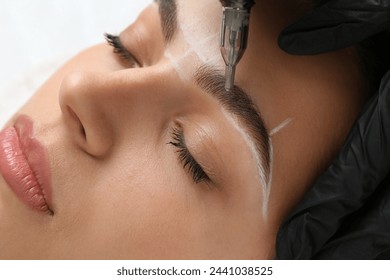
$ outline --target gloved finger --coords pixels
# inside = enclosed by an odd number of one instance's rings
[[[390,74],[389,71],[383,79],[379,93],[371,99],[351,131],[339,155],[329,168],[318,180],[305,196],[303,200],[282,226],[278,232],[276,251],[279,259],[309,259],[316,255],[337,231],[347,218],[365,204],[376,188],[383,180],[390,169]]]
[[[390,260],[390,248],[384,251],[380,254],[377,256],[376,260]]]
[[[278,43],[281,49],[292,54],[302,55],[317,54],[348,47],[388,28],[390,23],[390,1],[386,0],[364,0],[360,1],[354,0],[332,0],[313,10],[297,22],[291,25],[281,32]]]
[[[390,249],[390,174],[370,198],[368,202],[348,220],[345,224],[320,251],[315,257],[315,259],[373,259],[382,258],[387,254]]]

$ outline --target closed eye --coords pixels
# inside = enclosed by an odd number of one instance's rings
[[[119,36],[110,34],[105,32],[104,36],[108,44],[113,47],[113,52],[119,56],[126,64],[130,63],[130,67],[142,67],[142,65],[139,61],[130,51],[125,48],[121,41]]]
[[[200,165],[194,158],[189,151],[187,147],[185,142],[183,130],[179,129],[174,129],[172,133],[172,137],[173,141],[169,142],[168,144],[172,145],[177,148],[177,152],[179,159],[183,165],[184,169],[188,169],[188,170],[192,176],[193,181],[197,184],[203,182],[210,182],[212,181]]]

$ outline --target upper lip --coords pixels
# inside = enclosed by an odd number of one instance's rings
[[[21,115],[16,120],[13,127],[8,128],[9,133],[19,141],[6,140],[1,144],[3,150],[6,150],[5,146],[9,145],[11,152],[20,151],[19,155],[9,155],[5,152],[6,157],[5,162],[12,174],[5,175],[6,181],[20,199],[36,210],[46,212],[53,214],[51,198],[51,184],[49,166],[46,148],[34,137],[33,130],[33,123],[31,119],[25,115]],[[21,170],[13,171],[16,167]]]

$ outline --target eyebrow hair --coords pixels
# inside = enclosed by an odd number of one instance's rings
[[[168,43],[172,41],[178,28],[177,19],[177,5],[176,0],[154,0],[159,6],[159,11],[162,30],[163,36],[166,43]]]
[[[249,94],[236,85],[231,92],[227,92],[225,88],[225,76],[218,70],[209,66],[204,65],[199,68],[195,74],[195,82],[206,92],[210,94],[219,101],[224,108],[239,119],[240,124],[244,125],[249,135],[255,143],[257,153],[261,157],[262,161],[265,165],[264,169],[267,181],[270,174],[270,144],[269,135],[265,126],[263,118],[253,102]]]

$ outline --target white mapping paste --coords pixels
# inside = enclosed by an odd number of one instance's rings
[[[267,220],[268,214],[268,206],[271,183],[271,179],[270,175],[267,180],[266,172],[264,168],[265,164],[259,155],[258,151],[255,144],[251,138],[245,130],[240,126],[238,121],[229,113],[223,110],[224,115],[229,122],[238,132],[245,141],[247,145],[250,149],[254,157],[256,164],[257,172],[262,190],[263,198],[263,203],[262,212],[264,220]]]
[[[278,126],[271,130],[269,134],[270,136],[271,137],[278,133],[283,129],[290,124],[293,119],[291,118],[289,118],[287,119],[280,124]]]
[[[173,68],[178,74],[181,79],[185,80],[189,80],[198,68],[204,64],[212,66],[216,68],[224,69],[225,65],[219,49],[220,27],[220,18],[222,14],[221,4],[217,1],[209,4],[206,10],[198,4],[195,4],[190,1],[184,0],[177,3],[179,12],[178,17],[178,31],[175,37],[175,46],[170,46],[165,52],[165,57],[170,61]],[[220,15],[217,19],[214,15]]]

